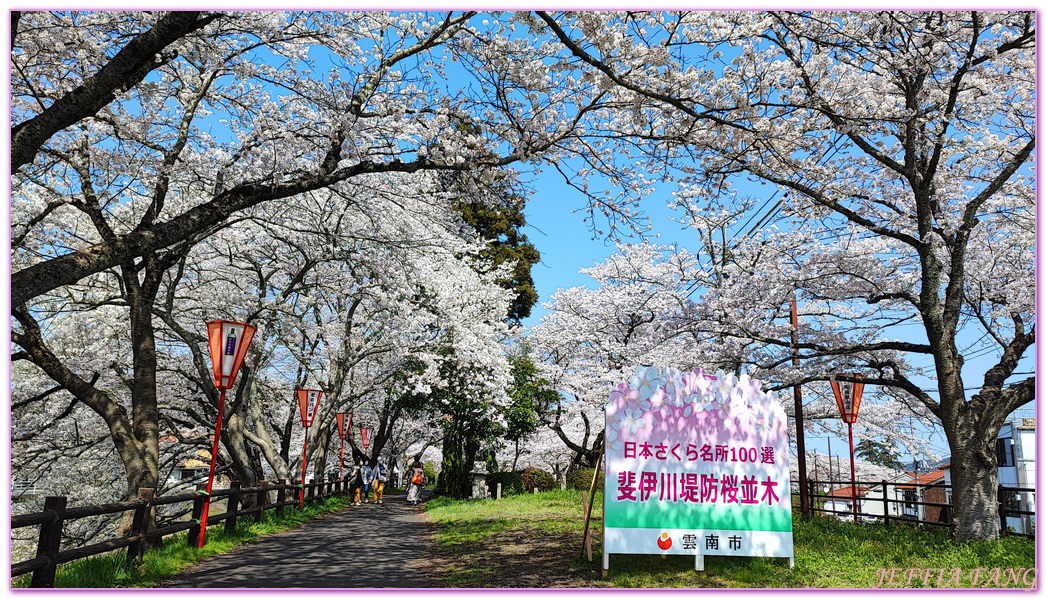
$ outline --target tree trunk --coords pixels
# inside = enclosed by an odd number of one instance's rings
[[[971,540],[990,540],[999,537],[1000,520],[998,512],[997,489],[998,478],[994,458],[989,465],[979,456],[986,454],[982,451],[964,449],[960,452],[954,447],[953,461],[960,457],[963,468],[951,470],[952,490],[952,502],[955,512],[953,536],[955,542],[960,543]]]
[[[989,540],[998,538],[1000,534],[999,506],[997,497],[998,469],[995,445],[1000,426],[1005,416],[993,416],[987,411],[977,416],[968,404],[964,403],[954,418],[944,423],[952,454],[950,461],[950,474],[952,489],[952,504],[954,509],[953,540],[957,543],[973,540]]]
[[[328,427],[326,428],[318,428],[314,440],[312,440],[311,447],[315,444],[315,451],[313,457],[314,481],[326,481],[327,461],[329,446],[332,436],[332,429]]]
[[[255,487],[261,479],[261,473],[255,471],[253,457],[246,443],[246,439],[244,434],[245,422],[241,415],[243,408],[241,404],[242,409],[223,418],[224,422],[222,428],[222,443],[232,462],[233,477],[240,482],[242,488]],[[245,507],[253,506],[255,501],[255,495],[247,494],[241,498]]]
[[[472,489],[472,473],[479,444],[471,440],[461,424],[453,417],[445,420],[445,431],[443,445],[442,478],[443,488],[442,492],[452,498],[463,499],[470,497]]]

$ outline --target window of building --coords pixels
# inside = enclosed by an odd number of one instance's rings
[[[1011,467],[1015,465],[1013,447],[1013,442],[1011,438],[998,438],[996,445],[996,454],[999,467]]]
[[[905,508],[915,508],[913,503],[917,501],[917,498],[915,489],[907,489],[903,491],[903,496],[905,503]]]

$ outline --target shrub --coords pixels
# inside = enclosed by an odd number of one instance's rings
[[[540,491],[552,491],[555,487],[555,478],[553,474],[540,468],[528,467],[521,474],[524,491],[531,492],[537,487]]]
[[[423,476],[426,487],[431,487],[435,485],[437,481],[437,474],[435,466],[432,461],[426,461],[423,465]]]
[[[491,497],[495,496],[498,482],[502,484],[502,495],[507,496],[515,494],[522,494],[524,491],[524,483],[521,474],[517,472],[497,472],[488,474],[485,479]]]
[[[594,473],[594,469],[590,468],[586,468],[573,471],[566,476],[566,487],[569,489],[585,491],[589,491],[592,481]],[[602,487],[598,481],[598,488]]]

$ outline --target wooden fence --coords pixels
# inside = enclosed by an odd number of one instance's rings
[[[43,511],[11,516],[11,530],[40,525],[36,558],[11,564],[11,578],[32,573],[30,588],[53,588],[57,565],[127,547],[127,560],[134,565],[140,564],[147,543],[159,544],[163,537],[187,530],[187,545],[195,547],[199,539],[203,512],[207,494],[203,489],[177,495],[154,497],[154,489],[142,488],[136,500],[94,506],[68,507],[65,496],[50,496],[45,498]],[[226,513],[208,515],[209,526],[224,522],[225,531],[234,531],[239,517],[252,517],[255,523],[262,521],[267,510],[282,514],[286,506],[297,506],[302,485],[282,481],[274,484],[263,482],[257,487],[241,488],[239,482],[232,482],[227,490],[212,490],[211,501],[227,498]],[[77,548],[61,550],[63,523],[76,519],[118,513],[134,511],[129,535]],[[150,511],[158,506],[192,502],[191,519],[146,531]],[[349,494],[348,481],[307,482],[304,486],[304,506],[335,495]],[[272,492],[276,495],[274,503],[268,503]]]
[[[941,484],[893,483],[882,480],[878,482],[856,482],[855,486],[860,490],[864,488],[875,491],[876,497],[858,497],[858,518],[881,520],[885,523],[897,521],[926,525],[947,527],[951,525],[954,510],[951,503],[927,501],[927,494],[933,490],[941,490],[941,499],[947,498],[946,491],[952,486]],[[812,512],[835,515],[839,517],[850,517],[854,513],[850,510],[838,510],[818,507],[824,505],[823,501],[850,502],[851,481],[808,481],[808,495]],[[1007,524],[1007,516],[1035,516],[1035,511],[1021,510],[1009,506],[1008,498],[1020,493],[1035,493],[1035,489],[998,486],[997,497],[999,508],[1000,531],[1007,534],[1034,537],[1033,533],[1010,531]],[[924,490],[920,496],[924,500],[897,498],[897,489]],[[849,495],[841,496],[818,492],[825,485],[836,490],[845,489]],[[915,515],[906,514],[903,509],[891,514],[891,508],[899,505],[915,509]],[[882,512],[863,512],[863,507],[877,506]],[[919,507],[923,507],[925,519],[919,519]],[[892,487],[896,491],[893,498],[889,492]],[[928,517],[929,512],[934,518]]]

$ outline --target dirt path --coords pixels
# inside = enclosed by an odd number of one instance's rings
[[[209,558],[193,566],[183,574],[164,583],[163,588],[411,588],[434,587],[438,584],[429,578],[426,557],[432,548],[421,506],[406,503],[406,492],[389,493],[382,505],[372,503],[349,507],[341,511],[309,522],[297,529],[267,536],[242,546],[229,553]]]

